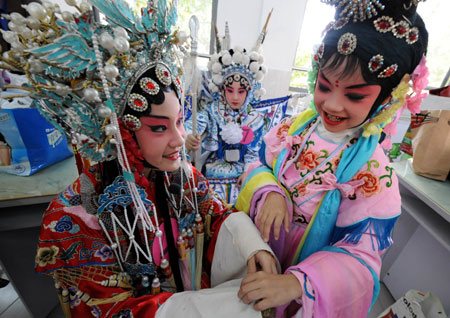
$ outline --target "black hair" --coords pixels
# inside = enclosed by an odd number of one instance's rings
[[[426,54],[428,42],[428,33],[421,17],[416,11],[416,6],[409,0],[388,0],[385,5],[385,9],[376,16],[361,22],[347,22],[341,27],[330,27],[323,40],[324,49],[323,55],[320,59],[320,66],[330,70],[338,69],[345,62],[343,77],[349,76],[359,67],[366,83],[381,85],[381,90],[369,113],[368,118],[372,115],[385,99],[389,97],[393,89],[398,85],[405,74],[411,74],[419,63],[422,56]],[[396,37],[393,32],[379,32],[374,25],[374,21],[384,15],[392,18],[394,22],[406,21],[410,28],[418,28],[418,40],[411,44],[407,42],[406,37],[400,38]],[[347,32],[355,35],[357,40],[356,47],[350,55],[344,55],[338,52],[338,40]],[[379,54],[383,57],[383,65],[379,71],[371,72],[368,65],[371,58]],[[377,77],[382,70],[394,64],[398,66],[395,73],[388,77],[383,78]],[[338,8],[335,18],[339,22],[341,12]]]

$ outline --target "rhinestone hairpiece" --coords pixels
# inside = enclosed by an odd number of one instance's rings
[[[150,78],[144,77],[139,82],[139,84],[142,90],[145,92],[150,95],[154,95],[158,94],[159,90],[160,90],[159,86],[156,81],[155,81]]]
[[[378,0],[357,0],[359,1],[351,0],[321,0],[321,2],[332,5],[334,5],[338,8],[343,8],[340,14],[340,18],[347,19],[353,19],[353,22],[362,21],[366,20],[378,15],[378,10],[380,11],[384,10],[385,6]]]
[[[141,123],[139,119],[135,116],[130,114],[126,114],[122,116],[122,120],[126,127],[130,130],[135,131],[140,129],[141,127]]]
[[[158,64],[155,71],[156,73],[156,75],[159,81],[165,85],[168,86],[172,83],[171,74],[170,70],[169,70],[162,64]]]
[[[181,83],[180,79],[177,77],[172,76],[172,82],[175,86],[177,90],[178,96],[181,96],[183,89],[182,91]]]
[[[378,76],[378,78],[386,78],[391,76],[397,71],[398,67],[398,65],[396,64],[392,64],[392,65],[384,69]]]
[[[405,20],[403,20],[396,22],[391,17],[387,16],[383,16],[373,21],[374,26],[377,31],[383,33],[392,32],[393,35],[399,39],[404,38],[408,44],[414,44],[419,38],[419,30],[415,27],[410,27],[409,23]]]
[[[377,71],[382,67],[384,63],[384,59],[382,55],[378,54],[371,58],[368,64],[369,69],[372,73]]]
[[[337,48],[338,52],[344,55],[349,55],[355,51],[357,44],[357,38],[354,34],[347,32],[340,37],[337,44]]]
[[[135,93],[134,93],[130,95],[128,100],[128,104],[130,108],[138,112],[143,112],[147,110],[148,108],[148,103],[145,97],[139,94]]]

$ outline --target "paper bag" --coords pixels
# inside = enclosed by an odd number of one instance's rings
[[[423,111],[419,114],[414,115],[411,120],[412,145],[413,159],[413,169],[415,173],[433,179],[442,181],[446,180],[450,170],[450,110],[432,110],[428,111]]]

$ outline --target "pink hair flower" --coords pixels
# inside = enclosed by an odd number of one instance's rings
[[[429,94],[427,93],[422,93],[412,96],[407,96],[406,101],[407,107],[409,111],[413,114],[416,114],[421,112],[420,108],[423,98],[424,98]]]
[[[423,56],[420,62],[413,72],[411,78],[413,83],[412,86],[413,90],[416,94],[420,94],[422,90],[426,88],[429,82],[428,78],[429,76],[429,71],[427,66],[426,65],[426,60],[425,56]]]

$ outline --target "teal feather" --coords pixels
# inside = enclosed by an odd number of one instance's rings
[[[112,24],[118,25],[123,27],[133,32],[145,32],[144,28],[141,22],[135,15],[129,6],[128,3],[122,0],[90,0],[91,3],[101,11]]]
[[[154,25],[155,20],[154,13],[150,14],[149,15],[149,10],[145,8],[143,8],[142,15],[142,23],[146,30],[151,31]]]
[[[87,67],[89,64],[89,62],[87,61],[83,61],[72,71],[76,72],[81,71],[87,69]]]
[[[64,52],[67,53],[62,56],[54,60],[59,64],[64,64],[71,60],[72,58],[71,54],[69,53],[71,52]]]
[[[64,65],[66,67],[75,67],[79,65],[79,64],[83,62],[84,61],[77,59],[78,60],[73,60],[72,58],[72,60]]]
[[[62,49],[48,55],[46,59],[49,60],[61,60],[59,59],[64,58],[70,56],[70,52],[66,50],[62,50]]]
[[[40,59],[54,65],[64,68],[78,66],[84,63],[85,67],[74,71],[68,71],[64,74],[64,70],[58,71],[53,67],[47,67],[46,73],[55,75],[63,73],[65,78],[75,78],[74,76],[79,74],[86,69],[86,67],[92,64],[97,65],[95,54],[91,47],[89,47],[86,41],[80,35],[73,34],[69,35],[65,35],[59,38],[55,39],[54,43],[38,48],[29,50],[30,53],[39,55]]]

